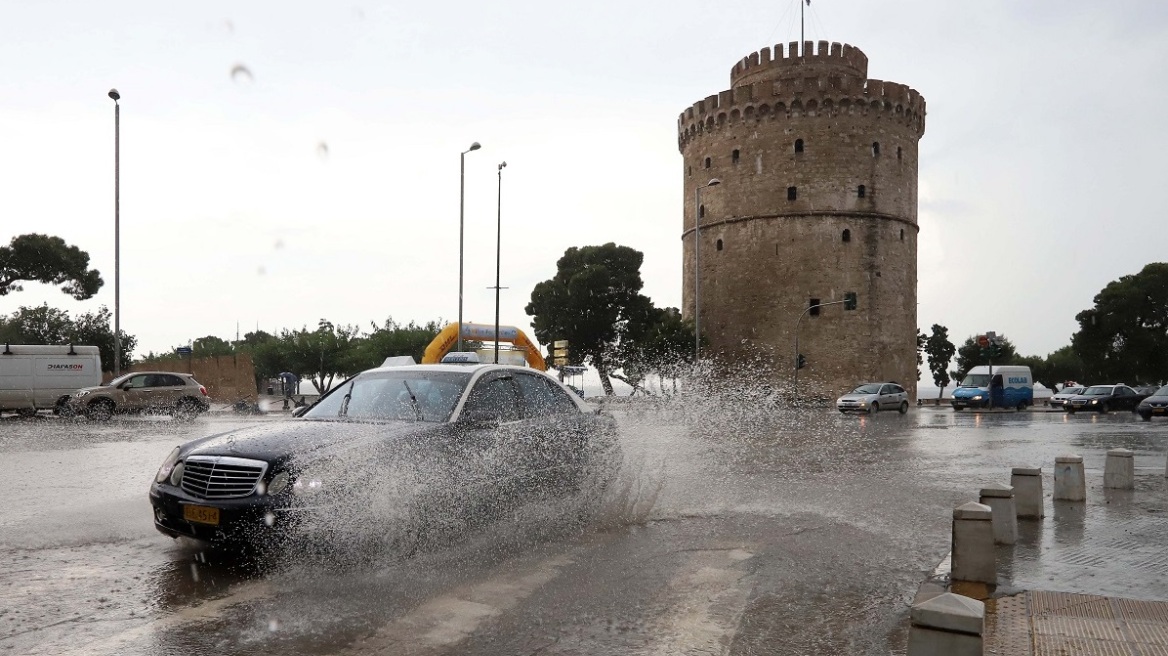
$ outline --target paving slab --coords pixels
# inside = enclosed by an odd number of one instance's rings
[[[1142,601],[1093,595],[1043,591],[1031,591],[986,601],[985,654],[1016,656],[1062,655],[1073,654],[1085,656],[1102,655],[1143,656],[1168,654],[1168,601]]]

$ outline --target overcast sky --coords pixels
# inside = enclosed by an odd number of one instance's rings
[[[594,0],[590,3],[502,2],[387,3],[225,2],[176,3],[0,0],[0,243],[28,231],[58,235],[87,251],[107,282],[95,299],[76,303],[55,289],[36,284],[0,300],[0,313],[46,301],[75,313],[113,304],[113,87],[122,93],[121,229],[122,327],[139,338],[139,353],[166,350],[204,335],[314,326],[322,316],[340,324],[457,318],[459,153],[475,140],[484,147],[466,157],[466,318],[493,322],[496,166],[506,160],[503,176],[503,322],[531,330],[523,308],[535,283],[550,277],[565,247],[614,241],[644,251],[645,292],[660,306],[679,306],[681,298],[682,163],[676,140],[676,116],[695,101],[729,87],[730,66],[761,47],[798,39],[798,0]],[[988,329],[1008,336],[1023,354],[1043,355],[1068,343],[1078,314],[1107,282],[1168,257],[1162,198],[1168,142],[1168,5],[1160,1],[978,2],[815,0],[808,12],[807,39],[849,42],[867,52],[870,76],[918,88],[928,102],[927,130],[920,144],[919,326],[943,323],[957,340]]]

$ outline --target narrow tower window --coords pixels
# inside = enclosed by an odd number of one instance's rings
[[[903,228],[901,229],[900,230],[900,240],[903,241],[904,241],[905,233]]]
[[[705,214],[705,211],[704,204],[700,205],[699,204],[698,213],[699,218],[704,218]]]
[[[816,298],[811,298],[809,302],[809,314],[812,316],[819,316],[820,312],[820,299]]]
[[[872,156],[877,158],[880,154],[880,146],[879,142],[873,142],[872,147]]]
[[[859,185],[857,190],[857,194],[859,198],[866,198],[866,189],[865,185]]]
[[[692,166],[687,166],[687,177],[692,177]]]
[[[732,151],[732,163],[736,165],[739,163],[740,156],[740,152],[737,148]]]
[[[799,153],[804,152],[804,141],[801,139],[796,139],[794,143],[794,152]]]
[[[790,202],[796,200],[797,196],[797,188],[793,186],[787,188],[787,198]]]
[[[710,157],[706,157],[704,161],[704,168],[708,169],[711,168],[711,159]]]
[[[899,145],[897,148],[897,159],[900,160],[902,159],[902,149]]]
[[[724,246],[723,241],[722,239],[718,239],[716,242],[716,250],[718,251],[722,251]]]
[[[841,238],[842,242],[846,243],[850,242],[851,236],[850,229],[845,229],[842,231]]]

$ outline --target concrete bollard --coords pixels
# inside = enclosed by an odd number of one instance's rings
[[[1077,455],[1065,455],[1056,457],[1055,462],[1053,499],[1057,501],[1086,501],[1086,492],[1084,468],[1082,456]]]
[[[996,562],[991,507],[977,503],[969,502],[954,509],[953,514],[951,578],[955,580],[980,582],[994,585],[997,581]]]
[[[1105,463],[1104,488],[1127,490],[1134,489],[1134,455],[1132,451],[1124,448],[1108,450]]]
[[[995,544],[1013,545],[1017,540],[1017,514],[1013,487],[999,484],[993,484],[981,489],[980,494],[980,503],[991,508],[993,536]]]
[[[1011,485],[1014,489],[1017,517],[1025,519],[1040,519],[1044,517],[1042,471],[1040,467],[1024,466],[1012,468]]]
[[[983,638],[985,619],[985,607],[983,602],[967,597],[947,592],[913,605],[910,612],[911,626],[907,651],[907,656],[981,656],[983,652]]]

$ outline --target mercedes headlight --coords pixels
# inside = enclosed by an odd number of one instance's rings
[[[180,452],[180,447],[175,447],[166,458],[163,462],[158,471],[155,478],[156,483],[162,483],[171,473],[178,460]]]
[[[275,474],[267,486],[266,491],[268,495],[277,495],[284,491],[287,487],[289,482],[289,475],[286,471]]]
[[[1092,399],[1090,402],[1091,405],[1096,405],[1098,404],[1098,400],[1096,399]]]
[[[170,483],[172,486],[179,487],[181,483],[184,470],[184,466],[182,462],[179,462],[174,465],[169,478]]]

